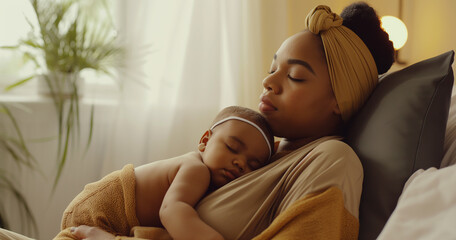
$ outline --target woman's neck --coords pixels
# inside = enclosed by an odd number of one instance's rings
[[[285,138],[281,140],[277,149],[277,153],[282,152],[289,152],[297,149],[319,138],[316,138],[318,137],[314,138],[310,138],[292,139],[287,139]]]
[[[297,149],[313,141],[323,137],[326,136],[343,136],[343,126],[344,126],[341,119],[339,119],[339,120],[335,122],[333,127],[327,127],[328,131],[324,132],[320,135],[309,137],[291,139],[289,138],[282,138],[276,150],[276,153],[283,152],[289,152]]]

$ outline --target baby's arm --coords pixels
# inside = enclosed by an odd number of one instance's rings
[[[174,240],[186,239],[187,240],[195,239],[199,240],[208,239],[223,239],[222,235],[217,232],[201,220],[194,208],[196,204],[205,193],[209,185],[210,179],[210,173],[206,166],[202,164],[190,161],[183,163],[178,171],[165,196],[162,203],[159,214],[162,223]]]

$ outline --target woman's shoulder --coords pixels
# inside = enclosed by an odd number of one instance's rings
[[[317,151],[320,152],[324,154],[337,155],[343,155],[349,157],[353,157],[358,159],[357,155],[351,147],[340,139],[336,139],[332,138],[322,142],[315,147],[313,151]]]
[[[307,156],[312,162],[312,166],[309,170],[313,171],[319,180],[315,180],[315,188],[325,189],[331,186],[334,186],[342,190],[344,197],[344,203],[346,208],[353,216],[358,217],[358,212],[359,202],[361,194],[363,178],[364,177],[363,168],[360,159],[349,145],[341,140],[331,139],[321,143],[312,150]]]
[[[325,141],[324,141],[317,145],[309,154],[315,156],[323,161],[327,164],[336,165],[341,165],[349,168],[353,171],[358,171],[362,172],[362,166],[359,158],[352,148],[348,144],[344,142],[340,139],[330,139]]]

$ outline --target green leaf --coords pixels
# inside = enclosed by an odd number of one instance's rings
[[[0,148],[4,149],[8,155],[15,161],[18,166],[24,165],[33,170],[37,170],[37,162],[29,151],[25,144],[25,141],[18,124],[15,118],[9,109],[5,104],[0,104],[0,113],[6,114],[13,126],[13,129],[18,137],[11,137],[0,132]],[[24,196],[14,184],[16,181],[13,176],[9,175],[7,171],[1,168],[5,165],[0,163],[0,189],[3,194],[10,193],[15,201],[13,201],[19,208],[20,218],[27,224],[21,224],[24,226],[31,232],[38,233],[38,230],[36,220]],[[5,216],[4,205],[5,202],[1,201],[0,204],[0,214],[4,223],[7,223]],[[10,158],[0,158],[1,161]],[[2,124],[6,124],[6,122],[2,122]]]
[[[90,117],[90,123],[89,134],[86,146],[83,157],[84,159],[86,155],[90,146],[92,139],[93,134],[94,116],[94,110],[95,108],[93,104],[92,104],[91,108]]]
[[[0,170],[0,189],[6,190],[6,191],[11,193],[16,201],[15,203],[19,206],[20,214],[22,219],[28,219],[31,224],[32,225],[26,225],[29,231],[33,230],[34,232],[38,234],[38,229],[36,220],[24,196],[7,176],[5,171]]]
[[[15,50],[19,49],[20,46],[18,45],[14,45],[16,46],[0,46],[0,49],[4,49]]]
[[[40,68],[40,64],[37,59],[37,57],[32,54],[28,52],[24,52],[23,57],[24,58],[24,62],[27,62],[28,60],[32,60],[35,65],[36,68]]]
[[[32,39],[27,39],[29,40],[23,40],[22,43],[27,46],[29,46],[33,48],[39,49],[43,49],[43,46],[37,43]]]
[[[29,76],[31,77],[28,77],[24,79],[22,79],[12,84],[7,86],[6,88],[5,86],[5,91],[9,91],[16,87],[21,85],[25,83],[34,78],[34,76]]]
[[[32,167],[37,165],[37,162],[26,146],[24,138],[21,132],[18,124],[15,118],[12,114],[8,107],[4,104],[1,104],[0,106],[9,118],[12,124],[16,134],[18,136],[18,140],[14,141],[9,140],[11,141],[9,142],[16,142],[16,146],[20,149],[23,154],[25,158],[22,162],[33,169],[35,169]],[[11,152],[13,156],[17,156],[18,155]],[[5,143],[5,147],[8,147],[7,143],[6,145]]]
[[[63,168],[66,162],[67,158],[69,141],[70,139],[71,131],[73,127],[73,120],[72,116],[73,112],[73,106],[71,103],[66,124],[66,134],[63,151],[62,155],[59,162],[58,167],[57,174],[54,180],[53,189],[52,187],[52,192],[55,192],[57,185],[63,171]]]

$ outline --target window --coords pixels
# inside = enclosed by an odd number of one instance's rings
[[[17,0],[13,1],[9,0],[0,0],[0,33],[0,46],[15,46],[19,40],[27,35],[31,28],[26,19],[30,19],[30,23],[33,24],[33,22],[36,18],[29,0]],[[21,54],[17,51],[6,49],[0,49],[0,87],[2,90],[2,94],[4,94],[3,90],[6,86],[15,82],[16,80],[28,77],[33,73],[33,65],[24,63],[24,60]],[[24,92],[28,92],[31,85],[33,89],[35,87],[34,83],[26,85],[29,85],[20,91]]]
[[[37,79],[33,79],[22,85],[9,91],[3,90],[8,86],[22,79],[28,78],[36,73],[35,64],[30,59],[24,58],[22,52],[15,49],[10,49],[0,48],[0,96],[4,97],[13,96],[32,97],[37,97],[39,85]],[[20,39],[26,38],[32,29],[31,25],[34,26],[35,30],[39,31],[38,23],[30,0],[0,0],[0,46],[5,47],[16,46]],[[91,71],[84,70],[81,74],[85,81],[84,87],[85,91],[84,96],[91,97],[111,98],[119,93],[119,89],[111,77]],[[101,12],[100,7],[105,7],[104,2],[110,8],[113,1],[81,1],[81,6],[86,6],[82,4],[90,4],[90,13],[86,14],[99,15],[105,17],[112,12]],[[100,14],[93,14],[94,10],[100,12]]]

